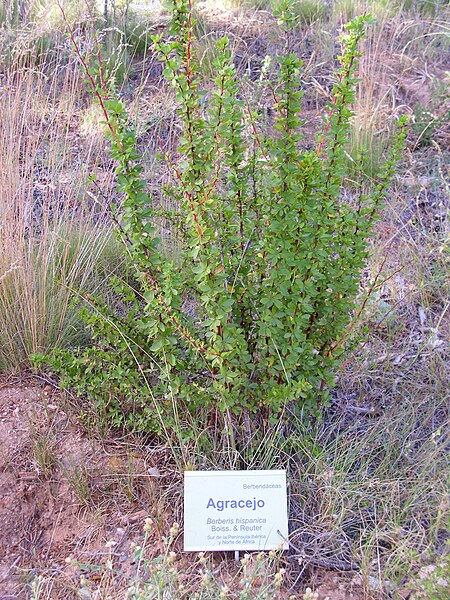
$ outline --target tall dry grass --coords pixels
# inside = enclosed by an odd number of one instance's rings
[[[79,78],[72,65],[55,66],[50,77],[28,63],[4,70],[0,91],[0,371],[21,369],[30,365],[30,357],[35,353],[82,341],[83,329],[70,305],[75,290],[102,284],[98,263],[106,245],[111,245],[111,226],[106,222],[104,209],[88,195],[90,170],[102,160],[103,142],[93,134],[84,137],[75,132],[75,125],[84,117],[79,107],[83,102]],[[106,190],[111,175],[105,170]]]

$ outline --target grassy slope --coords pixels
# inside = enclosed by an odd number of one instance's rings
[[[317,126],[316,115],[331,89],[329,76],[338,22],[369,7],[379,18],[369,35],[361,71],[362,78],[349,157],[349,175],[358,152],[364,150],[366,176],[373,177],[390,126],[400,112],[410,112],[414,120],[407,153],[377,229],[366,277],[373,277],[382,269],[384,281],[363,323],[372,331],[366,342],[338,374],[334,403],[317,433],[298,442],[298,454],[291,472],[293,543],[303,551],[303,561],[287,560],[288,578],[303,585],[316,566],[342,568],[356,561],[367,594],[386,593],[386,585],[399,591],[414,587],[417,597],[432,598],[441,576],[449,511],[445,449],[448,442],[448,343],[450,328],[448,160],[445,97],[448,44],[445,8],[436,3],[413,3],[402,11],[390,3],[352,1],[334,3],[332,10],[319,10],[318,19],[310,18],[315,4],[299,6],[300,28],[291,42],[305,58],[305,107],[307,134],[312,136]],[[92,194],[103,201],[86,176],[96,170],[104,193],[108,194],[111,170],[97,126],[98,117],[74,69],[70,78],[57,62],[70,60],[60,36],[54,32],[62,23],[55,17],[51,30],[38,20],[36,26],[3,29],[3,69],[1,122],[9,125],[2,132],[0,155],[1,199],[0,317],[4,370],[25,366],[32,352],[72,342],[73,322],[66,318],[72,288],[84,283],[92,269],[91,285],[98,286],[95,256],[101,256],[106,224],[96,214],[92,240],[101,240],[86,264],[86,247],[78,232],[81,216],[92,224]],[[236,61],[251,76],[257,73],[265,53],[274,53],[279,44],[274,23],[267,13],[241,7],[231,9],[200,2],[198,17],[200,38],[197,47],[206,75],[210,74],[214,30],[229,31],[235,43]],[[135,59],[123,88],[133,110],[138,109],[147,169],[153,187],[161,184],[154,171],[154,130],[168,146],[175,144],[177,132],[173,101],[166,91],[152,57]],[[30,198],[36,196],[40,184],[44,202],[43,219],[30,230]],[[54,202],[61,182],[64,188],[65,207],[45,213],[45,207]],[[62,290],[53,280],[68,277],[56,314],[52,301]],[[44,57],[33,55],[37,38],[51,52]],[[437,567],[418,583],[412,581],[428,567]],[[120,84],[128,58],[116,72]],[[67,196],[76,207],[76,213],[68,210]],[[219,580],[224,567],[213,565]],[[171,505],[171,490],[164,501]],[[192,568],[182,561],[180,570]],[[262,99],[266,110],[270,100]]]

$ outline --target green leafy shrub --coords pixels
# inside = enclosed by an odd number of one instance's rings
[[[327,4],[322,0],[297,0],[290,3],[292,12],[296,20],[300,25],[311,24],[323,18],[327,11]],[[280,2],[276,0],[273,4],[275,10],[278,10],[280,6],[287,3],[283,0]]]
[[[94,310],[88,318],[97,346],[80,355],[59,355],[55,363],[65,385],[71,385],[120,423],[158,432],[184,429],[184,440],[193,434],[185,428],[191,416],[210,428],[219,428],[231,445],[254,442],[289,412],[316,417],[324,403],[348,335],[361,272],[367,259],[367,239],[393,172],[404,134],[400,129],[372,194],[359,190],[354,205],[343,201],[340,193],[346,167],[345,149],[355,91],[359,44],[369,18],[360,16],[350,23],[341,37],[342,54],[333,93],[315,149],[301,151],[301,62],[294,53],[276,58],[273,78],[260,77],[273,93],[275,117],[271,131],[263,128],[258,112],[253,110],[241,90],[226,37],[218,41],[215,90],[205,98],[192,51],[193,30],[190,4],[185,0],[173,2],[169,42],[154,36],[154,47],[164,64],[164,73],[177,98],[183,130],[178,149],[179,160],[164,155],[173,170],[173,186],[168,192],[178,209],[162,213],[184,251],[180,254],[169,253],[156,236],[160,207],[147,195],[135,135],[123,103],[96,88],[110,132],[112,156],[117,160],[118,185],[123,197],[119,226],[136,269],[139,285],[115,287],[123,301],[112,315],[100,300],[91,301]],[[295,24],[295,16],[284,6],[280,7],[279,24],[286,29]]]

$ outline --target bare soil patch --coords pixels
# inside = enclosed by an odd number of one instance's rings
[[[37,574],[58,574],[66,589],[54,589],[54,597],[77,597],[76,586],[80,575],[70,559],[99,565],[110,552],[105,545],[108,540],[125,578],[132,561],[131,542],[140,538],[145,517],[154,512],[154,471],[149,473],[145,457],[131,454],[125,459],[123,452],[89,438],[61,407],[61,396],[50,387],[37,385],[35,381],[13,383],[6,381],[0,386],[0,598],[28,598],[30,580]]]

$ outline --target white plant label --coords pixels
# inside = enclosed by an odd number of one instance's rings
[[[184,476],[184,551],[258,550],[287,549],[288,527],[286,481],[286,472],[282,470],[257,470],[253,471],[185,471]]]

